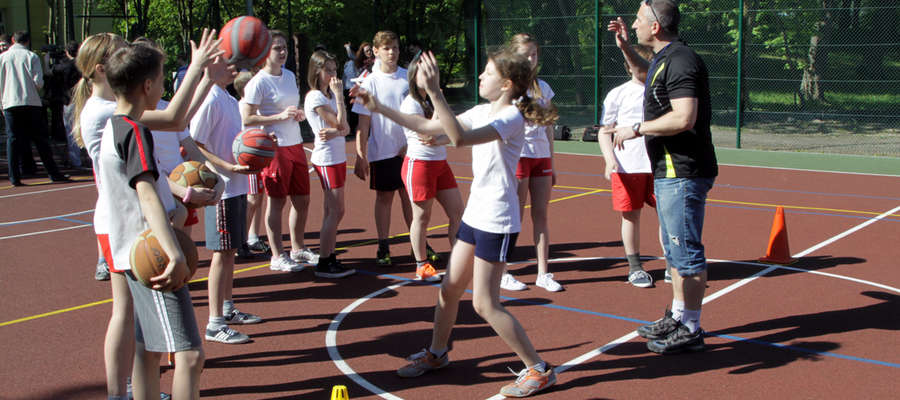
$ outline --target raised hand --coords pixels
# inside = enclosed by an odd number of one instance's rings
[[[329,82],[329,87],[332,92],[337,99],[343,99],[343,82],[336,77],[332,77]]]
[[[195,44],[194,40],[190,41],[192,51],[191,52],[191,63],[203,68],[210,64],[215,58],[224,54],[224,50],[219,49],[220,40],[216,38],[216,29],[211,30],[204,28],[199,45]]]
[[[419,61],[419,67],[422,72],[426,80],[426,91],[430,93],[435,93],[440,90],[439,79],[439,70],[436,59],[431,51],[429,51],[422,54]]]
[[[625,23],[621,17],[619,17],[615,20],[611,20],[608,25],[607,30],[615,33],[615,37],[616,43],[619,48],[624,48],[630,45],[628,37],[628,29]]]

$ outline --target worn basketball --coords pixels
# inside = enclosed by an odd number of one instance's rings
[[[240,69],[251,69],[255,66],[262,66],[269,52],[272,41],[271,35],[263,22],[258,18],[251,16],[241,16],[233,19],[224,25],[219,34],[221,41],[219,47],[225,52],[223,56],[227,63],[234,65]]]
[[[235,160],[239,165],[249,166],[251,170],[260,170],[268,166],[275,155],[275,151],[277,146],[274,140],[265,132],[261,129],[257,128],[249,128],[238,134],[234,140],[232,149]]]
[[[214,189],[218,181],[218,176],[213,172],[204,164],[194,161],[186,161],[174,168],[168,178],[180,186],[187,187],[203,188]],[[186,206],[195,207],[192,205],[185,203]]]
[[[131,271],[144,286],[153,287],[150,278],[159,275],[165,271],[169,261],[169,257],[160,245],[158,239],[149,228],[140,234],[132,246],[130,256]],[[198,251],[192,239],[179,229],[173,229],[177,240],[185,257],[186,264],[189,268],[191,278],[196,271],[198,264]]]

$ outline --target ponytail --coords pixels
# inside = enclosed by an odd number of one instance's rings
[[[73,89],[74,93],[71,102],[74,106],[74,120],[72,132],[73,139],[80,148],[85,148],[80,125],[81,113],[87,101],[92,96],[92,85],[87,78],[82,77]]]
[[[546,107],[540,105],[538,101],[536,101],[527,95],[523,95],[520,100],[516,102],[516,106],[526,121],[539,125],[546,126],[553,125],[559,118],[557,106],[551,104]]]

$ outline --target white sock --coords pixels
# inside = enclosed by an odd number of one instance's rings
[[[542,361],[530,367],[525,367],[528,369],[533,369],[538,371],[538,372],[542,373],[546,372],[546,363]]]
[[[671,307],[672,318],[677,321],[682,321],[682,316],[685,310],[685,305],[684,301],[677,300],[673,299]]]
[[[227,315],[232,313],[235,309],[234,305],[233,300],[229,299],[223,301],[223,315]]]
[[[685,309],[683,312],[682,323],[693,333],[697,331],[700,326],[700,322],[701,310],[693,310]]]
[[[220,327],[226,326],[225,321],[223,316],[220,316],[216,317],[210,316],[209,319],[207,327],[208,330],[217,330],[222,328]]]
[[[255,243],[260,240],[258,234],[254,233],[250,233],[248,234],[247,243],[248,245],[251,244]]]
[[[430,347],[428,351],[437,358],[441,357],[447,352],[447,348],[440,349],[436,349],[432,347]]]

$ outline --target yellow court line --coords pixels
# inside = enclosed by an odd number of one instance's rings
[[[17,319],[0,323],[1,327],[32,320],[95,306],[111,302],[113,299],[107,299],[82,305]],[[611,189],[556,185],[555,187],[560,188],[582,190],[586,190],[586,192],[572,195],[550,200],[550,204],[562,201],[604,192],[611,192]],[[781,206],[790,209],[840,212],[857,214],[876,215],[881,214],[876,212],[799,206]],[[768,207],[776,207],[779,205],[774,204],[736,201],[712,199],[707,200],[711,202]],[[350,248],[363,246],[377,243],[377,239],[363,241],[335,249],[338,250],[346,250]],[[240,269],[235,271],[235,274],[251,271],[269,266],[271,264],[268,263]],[[444,228],[448,226],[448,223],[427,228],[428,231]],[[409,232],[389,236],[390,239],[407,236],[409,236]],[[190,283],[202,282],[208,280],[208,277],[195,279],[190,281]],[[457,179],[471,180],[471,177],[457,177]],[[900,217],[898,214],[892,214],[891,217]],[[530,203],[526,208],[531,207]]]

